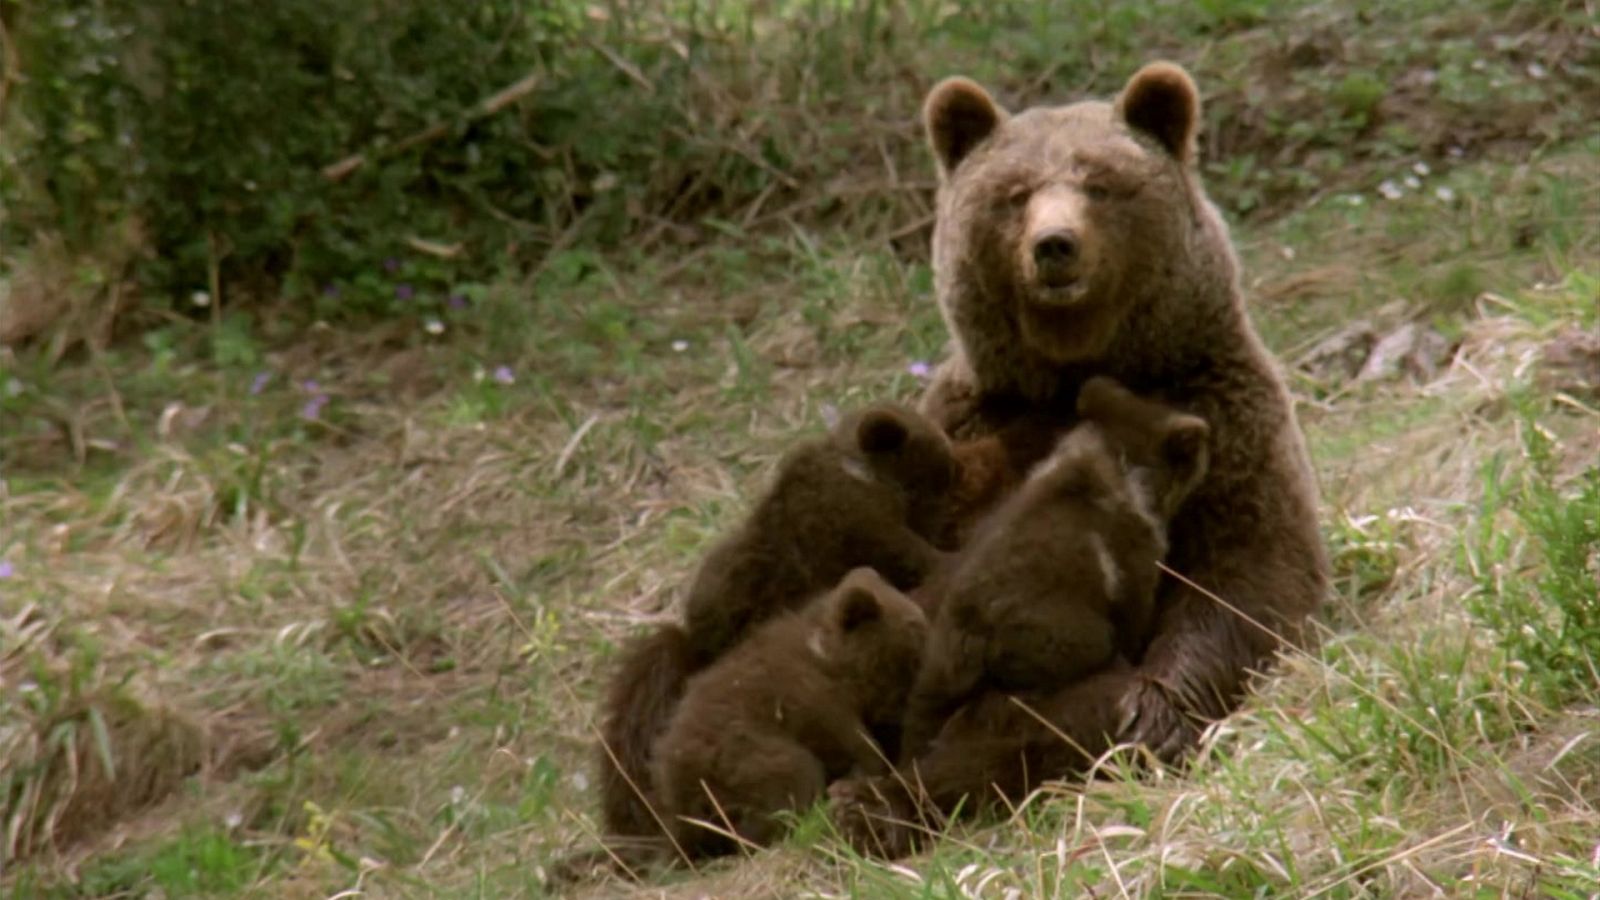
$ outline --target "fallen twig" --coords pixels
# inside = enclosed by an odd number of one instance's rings
[[[324,167],[321,172],[324,178],[335,184],[361,168],[373,156],[398,154],[417,146],[433,141],[449,133],[454,122],[437,122],[379,151],[356,153]],[[458,123],[465,124],[493,115],[533,92],[541,81],[541,74],[534,72],[500,90],[476,104],[464,115],[458,119]]]

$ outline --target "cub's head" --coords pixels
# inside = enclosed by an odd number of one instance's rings
[[[927,636],[928,624],[923,609],[870,568],[857,568],[848,573],[821,602],[819,621],[811,643],[811,648],[844,683],[843,687],[860,700],[869,718],[885,718],[898,715],[918,670]]]
[[[1186,224],[1196,216],[1190,183],[1200,111],[1198,91],[1188,74],[1175,64],[1160,62],[1145,66],[1132,77],[1114,103],[1091,101],[1008,114],[976,82],[956,76],[935,86],[924,103],[924,125],[941,177],[941,204],[934,244],[936,272],[972,288],[955,297],[940,288],[946,315],[970,322],[979,314],[950,306],[975,302],[1005,306],[982,314],[1004,316],[1029,351],[1056,365],[1098,359],[1110,345],[1144,274],[1161,269],[1161,254],[1187,254]]]
[[[1184,502],[1204,478],[1209,466],[1210,427],[1205,420],[1156,402],[1139,397],[1109,377],[1099,376],[1087,380],[1079,391],[1077,408],[1079,416],[1105,435],[1106,442],[1130,471],[1130,477],[1141,487],[1152,503],[1153,511],[1164,521],[1170,521]]]
[[[861,466],[866,471],[852,473],[892,487],[905,499],[909,526],[925,536],[940,531],[945,512],[960,475],[960,467],[950,440],[933,422],[909,408],[894,404],[878,404],[866,408],[843,421],[835,432],[848,466]]]

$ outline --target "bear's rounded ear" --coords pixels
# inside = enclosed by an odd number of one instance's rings
[[[887,409],[874,409],[863,414],[857,425],[856,436],[858,446],[865,453],[871,455],[892,452],[900,449],[909,439],[910,431],[906,422],[894,411]]]
[[[837,609],[837,624],[840,631],[846,633],[853,631],[880,618],[882,612],[879,600],[870,588],[857,584],[846,584],[841,587],[842,595],[839,599]]]
[[[1171,419],[1161,440],[1161,456],[1163,463],[1186,478],[1201,476],[1208,460],[1207,447],[1210,430],[1209,425],[1203,420],[1192,415],[1178,414]]]
[[[1147,64],[1132,76],[1117,101],[1117,114],[1133,129],[1152,136],[1180,163],[1190,163],[1196,155],[1195,144],[1200,114],[1200,101],[1197,87],[1187,72],[1175,63],[1162,61]]]
[[[931,90],[924,103],[923,116],[925,128],[942,176],[947,177],[975,147],[994,132],[1006,115],[981,86],[968,78],[957,76],[944,79]]]

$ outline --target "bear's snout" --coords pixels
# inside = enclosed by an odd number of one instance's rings
[[[1058,229],[1036,236],[1032,248],[1032,255],[1039,280],[1045,286],[1054,288],[1070,286],[1077,278],[1080,243],[1076,233],[1069,229]]]
[[[1023,282],[1029,289],[1032,301],[1046,306],[1073,305],[1084,298],[1093,267],[1094,250],[1086,198],[1067,184],[1055,184],[1039,190],[1030,198],[1021,238],[1016,248]]]

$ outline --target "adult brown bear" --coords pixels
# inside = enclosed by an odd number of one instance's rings
[[[1087,101],[1008,114],[978,85],[960,77],[936,85],[925,103],[924,121],[941,176],[933,253],[937,296],[955,344],[924,395],[922,409],[957,439],[990,433],[1018,414],[1071,411],[1080,384],[1095,374],[1110,375],[1134,391],[1198,416],[1211,424],[1210,475],[1175,515],[1167,564],[1224,602],[1168,577],[1158,590],[1155,633],[1141,656],[1065,687],[1016,698],[990,693],[968,704],[947,721],[929,749],[905,767],[912,793],[893,777],[839,782],[832,791],[835,819],[859,847],[893,854],[907,850],[916,831],[883,823],[882,817],[916,820],[919,804],[947,812],[966,796],[968,809],[1001,795],[1015,801],[1043,780],[1069,776],[1116,742],[1140,743],[1164,760],[1175,760],[1194,745],[1202,727],[1239,704],[1249,671],[1265,666],[1283,641],[1295,642],[1326,592],[1327,562],[1317,526],[1315,480],[1285,385],[1247,316],[1230,235],[1195,173],[1199,93],[1183,68],[1159,61],[1137,71],[1114,102]]]

